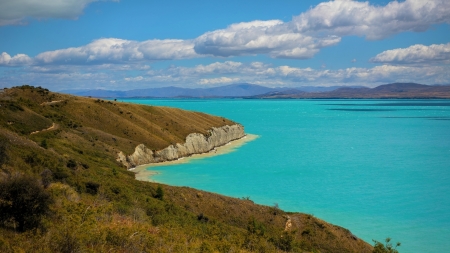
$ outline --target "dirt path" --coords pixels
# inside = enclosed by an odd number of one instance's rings
[[[39,131],[35,131],[29,134],[31,135],[36,134],[40,132],[47,131],[56,130],[58,127],[58,125],[54,123],[53,122],[52,126],[46,129],[41,130]]]
[[[65,100],[55,100],[57,101],[44,102],[39,105],[50,105],[62,102]]]

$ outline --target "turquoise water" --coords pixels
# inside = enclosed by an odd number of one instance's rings
[[[151,168],[160,172],[153,180],[173,185],[192,187],[235,197],[248,197],[257,203],[269,205],[276,203],[284,210],[309,213],[334,224],[348,228],[354,234],[372,244],[372,239],[382,240],[388,236],[401,243],[400,252],[450,252],[450,101],[442,100],[184,100],[137,100],[128,100],[128,102],[175,107],[223,116],[243,124],[247,132],[261,137],[228,154],[194,161],[192,163]]]

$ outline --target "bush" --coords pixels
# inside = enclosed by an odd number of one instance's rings
[[[69,159],[66,166],[69,168],[74,169],[77,167],[77,164],[75,160],[71,159]]]
[[[64,168],[60,167],[57,167],[52,171],[54,179],[58,181],[63,181],[67,178],[69,177],[69,173]]]
[[[88,182],[85,184],[86,188],[86,192],[92,195],[96,195],[98,192],[100,185],[100,184],[93,182]]]
[[[49,210],[49,206],[52,202],[50,195],[46,192],[41,184],[33,177],[26,175],[15,174],[15,175],[7,177],[0,181],[0,222],[7,225],[13,224],[21,232],[35,228],[39,225],[42,217],[47,214]]]
[[[398,251],[399,250],[395,249],[401,245],[398,241],[394,247],[391,242],[391,238],[386,238],[385,241],[385,245],[382,243],[375,240],[373,240],[375,244],[374,247],[373,253],[398,253]]]
[[[40,146],[46,149],[48,148],[48,145],[46,139],[43,139],[40,144]]]
[[[164,192],[161,186],[158,186],[156,190],[156,195],[155,193],[154,197],[160,200],[163,200],[164,194]]]

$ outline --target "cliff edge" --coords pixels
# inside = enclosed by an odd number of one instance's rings
[[[159,151],[154,151],[148,148],[143,143],[136,146],[134,153],[127,156],[121,151],[118,154],[117,160],[123,164],[129,169],[140,165],[154,163],[176,160],[182,157],[186,157],[195,154],[207,153],[217,147],[222,146],[234,140],[240,139],[245,136],[244,127],[238,123],[233,125],[227,125],[220,127],[214,127],[209,130],[206,135],[199,133],[192,133],[187,136],[184,144],[178,143],[174,145],[171,145]]]

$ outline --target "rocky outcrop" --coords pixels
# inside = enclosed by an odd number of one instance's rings
[[[241,124],[236,124],[231,126],[227,125],[216,128],[214,127],[208,131],[206,136],[199,133],[192,133],[187,136],[184,144],[177,143],[176,145],[171,145],[159,151],[154,151],[147,148],[143,143],[137,146],[133,154],[126,156],[123,152],[119,152],[117,160],[123,164],[128,168],[132,168],[140,165],[174,160],[196,154],[206,153],[217,147],[227,144],[231,141],[239,139],[245,136],[244,128]]]

